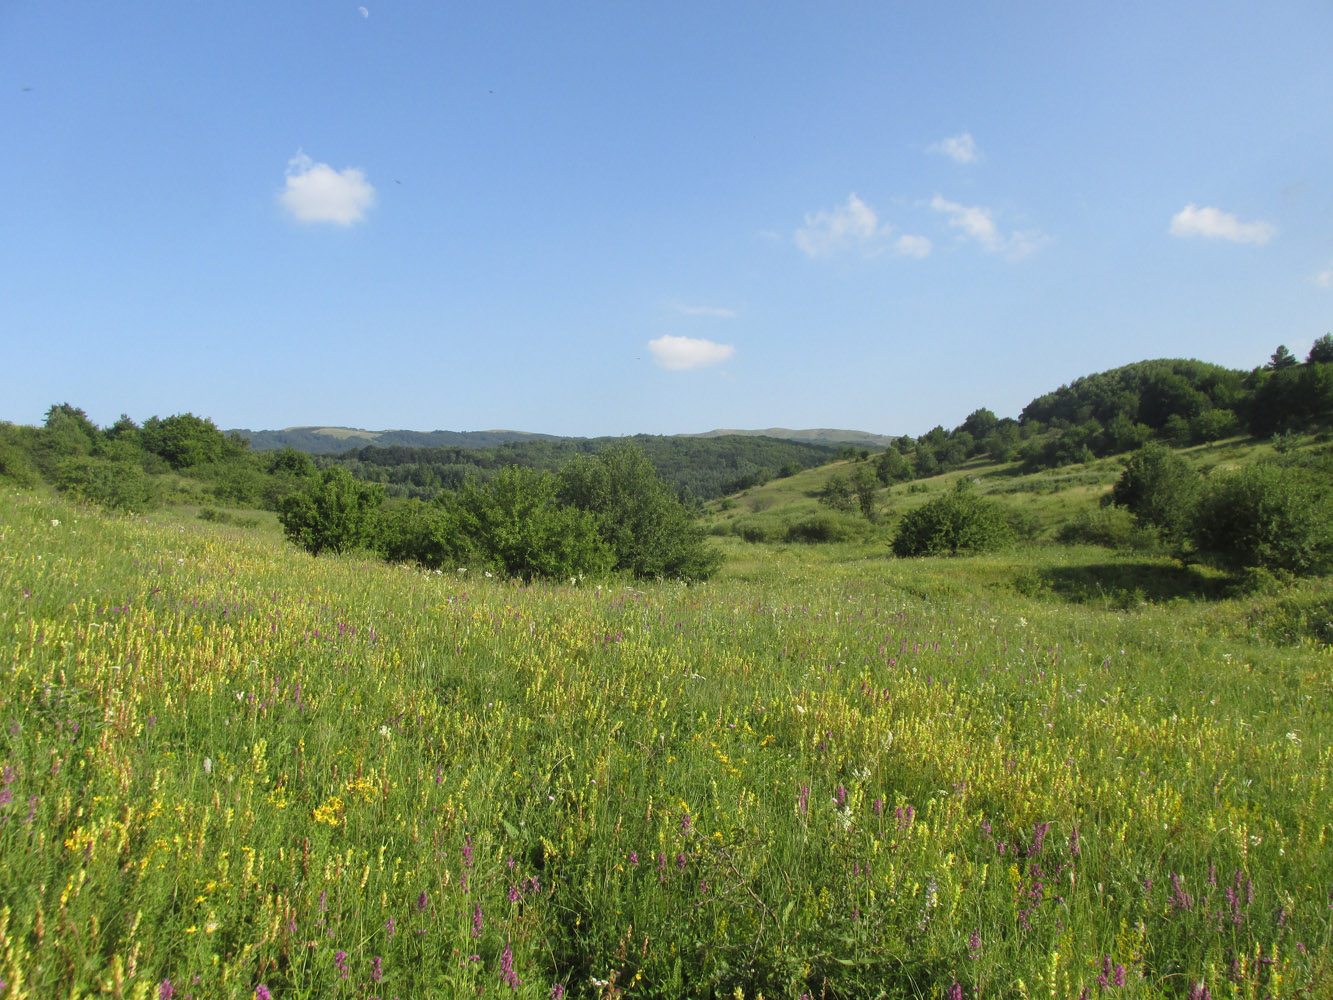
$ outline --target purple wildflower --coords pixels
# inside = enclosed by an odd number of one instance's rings
[[[263,984],[256,985],[255,994],[255,1000],[272,1000],[272,995],[269,989]]]
[[[387,936],[392,937],[396,931],[396,923],[394,918],[390,917],[385,925]]]
[[[377,956],[372,958],[371,969],[371,979],[376,983],[382,982],[383,978],[382,963],[382,958]]]
[[[683,852],[679,852],[676,858],[677,866],[682,869],[686,868],[687,860],[686,856]]]
[[[475,905],[472,920],[472,929],[471,933],[473,938],[481,938],[484,925],[481,905]]]
[[[978,958],[981,952],[981,938],[978,927],[970,935],[968,944],[969,952],[969,958],[974,959]]]
[[[502,981],[512,989],[516,990],[522,981],[518,976],[514,967],[512,946],[507,942],[506,947],[501,957],[501,967],[500,971]]]
[[[175,995],[175,991],[174,987],[168,978],[164,978],[160,983],[158,993],[159,1000],[171,1000]]]
[[[562,1000],[566,991],[564,985],[556,983],[552,988],[549,994],[549,1000]]]
[[[798,810],[804,817],[808,812],[808,801],[809,787],[803,784],[800,789],[798,801]]]
[[[847,796],[847,789],[840,783],[834,791],[834,802],[838,809],[844,810],[846,806]]]
[[[949,988],[947,994],[948,1000],[963,1000],[963,994],[961,985],[956,980]]]
[[[427,909],[429,902],[427,891],[423,889],[420,893],[417,900],[416,907],[418,913],[422,913]]]
[[[636,851],[631,851],[629,855],[629,861],[632,866],[637,866],[639,863],[639,859]]]
[[[338,950],[334,955],[335,967],[338,969],[340,977],[344,979],[348,978],[347,952],[344,950]]]

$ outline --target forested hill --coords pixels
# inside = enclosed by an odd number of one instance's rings
[[[555,441],[563,439],[556,435],[497,429],[465,432],[437,430],[427,432],[406,430],[371,431],[353,428],[337,427],[302,426],[277,430],[252,431],[247,429],[232,431],[247,439],[254,451],[267,451],[288,448],[312,454],[340,454],[354,447],[369,445],[381,447],[434,448],[462,448],[475,449],[495,447],[513,441]]]
[[[577,455],[595,454],[626,438],[530,439],[487,448],[379,446],[379,442],[321,459],[324,464],[341,464],[360,479],[384,484],[392,495],[428,498],[441,489],[456,489],[470,474],[485,479],[510,465],[557,470]],[[840,455],[840,449],[832,445],[750,436],[703,437],[638,435],[631,438],[661,476],[677,491],[703,501],[831,461]]]

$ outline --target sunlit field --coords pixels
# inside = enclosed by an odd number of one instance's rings
[[[1309,998],[1333,996],[1333,657],[1309,611],[1327,606],[1325,579],[1274,597],[1071,599],[1091,575],[1142,572],[1146,560],[1047,546],[967,560],[892,560],[882,543],[782,547],[719,539],[729,561],[706,585],[574,582],[526,587],[464,571],[433,573],[348,557],[311,559],[262,527],[104,515],[28,493],[0,496],[0,998],[607,998]]]

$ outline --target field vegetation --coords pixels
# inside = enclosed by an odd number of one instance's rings
[[[993,501],[1030,508],[1037,540],[979,556],[893,559],[885,541],[896,512],[877,523],[808,503],[871,531],[841,542],[752,544],[731,528],[711,542],[726,558],[710,583],[640,582],[628,574],[582,583],[525,583],[326,553],[316,558],[284,542],[272,515],[220,510],[202,519],[179,507],[147,516],[106,513],[37,491],[6,489],[0,501],[0,622],[5,631],[0,819],[0,973],[10,997],[359,997],[1319,997],[1333,975],[1333,729],[1330,673],[1333,606],[1324,580],[1270,585],[1178,559],[1161,549],[1049,543],[1072,496],[1090,517],[1118,477],[1113,466],[1069,473],[1065,486],[972,470]],[[919,506],[955,488],[933,480],[916,494],[899,485],[883,506]],[[738,515],[763,494],[754,490],[714,519],[782,517],[781,506]],[[818,492],[798,475],[771,488]]]

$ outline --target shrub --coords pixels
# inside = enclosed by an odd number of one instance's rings
[[[1157,535],[1151,527],[1140,525],[1129,510],[1123,507],[1109,506],[1082,510],[1070,521],[1061,526],[1056,536],[1058,541],[1065,544],[1091,544],[1113,549],[1144,551],[1153,549],[1158,543]]]
[[[109,509],[125,511],[144,511],[158,506],[161,498],[156,484],[135,464],[84,456],[65,458],[57,465],[53,479],[57,488],[80,501],[95,504]]]
[[[900,523],[893,544],[893,552],[900,557],[990,551],[1004,546],[1012,540],[1012,530],[1000,505],[976,496],[968,479],[959,480],[954,490],[905,514]]]
[[[1202,480],[1188,462],[1160,443],[1149,443],[1132,454],[1126,462],[1126,468],[1112,490],[1111,502],[1130,511],[1139,524],[1155,527],[1164,539],[1178,545],[1188,532]]]
[[[857,523],[846,515],[819,514],[788,526],[784,539],[789,542],[810,543],[820,543],[848,541],[858,537]]]
[[[1257,567],[1270,571],[1284,570],[1297,575],[1317,574],[1333,568],[1333,488],[1327,478],[1300,466],[1262,463],[1210,479],[1197,508],[1190,533],[1199,551],[1223,567],[1234,570]]]
[[[358,482],[345,468],[332,467],[323,471],[318,481],[304,491],[287,496],[280,502],[278,515],[287,537],[316,556],[325,551],[342,552],[373,546],[376,539],[378,510],[385,497],[383,485]]]
[[[594,517],[600,534],[613,556],[613,568],[645,578],[671,578],[704,579],[712,575],[720,563],[721,555],[706,542],[705,535],[692,512],[679,501],[637,445],[622,442],[591,456],[580,456],[562,470],[557,481],[558,500]]]
[[[529,581],[535,578],[562,579],[605,572],[613,562],[614,552],[600,535],[598,519],[592,513],[558,501],[556,479],[549,471],[510,466],[485,483],[470,478],[456,494],[441,496],[442,505],[478,553],[505,574]]]

